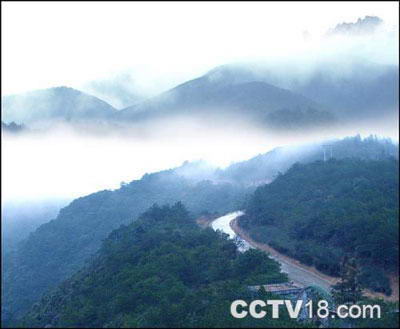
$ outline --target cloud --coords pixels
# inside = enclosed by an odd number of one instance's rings
[[[150,94],[142,90],[134,76],[130,72],[124,71],[126,72],[120,72],[104,78],[88,82],[82,85],[81,90],[97,97],[105,101],[118,109],[125,108],[145,99]]]
[[[308,41],[305,47],[302,31],[308,30],[314,41],[339,22],[351,22],[367,15],[378,15],[390,26],[398,24],[398,7],[397,3],[226,3],[83,3],[44,3],[10,2],[2,4],[3,94],[62,85],[78,88],[87,82],[124,71],[134,71],[134,82],[146,80],[144,84],[149,90],[160,92],[201,74],[218,65],[252,58],[275,59],[287,54],[312,53],[318,45]],[[135,75],[140,73],[140,80]]]
[[[156,94],[185,81],[201,75],[218,65],[234,62],[263,62],[278,68],[284,74],[286,70],[295,70],[304,76],[315,68],[315,63],[339,58],[343,67],[352,60],[367,60],[395,64],[398,60],[398,3],[359,2],[345,3],[307,3],[250,2],[226,3],[196,2],[178,3],[112,2],[82,3],[72,2],[50,3],[7,2],[2,4],[3,94],[7,94],[62,85],[90,90],[118,106],[124,106],[137,98]],[[253,127],[238,124],[209,127],[185,120],[173,123],[159,122],[149,130],[144,127],[132,127],[132,138],[82,136],[61,127],[47,136],[9,138],[3,142],[4,196],[10,199],[21,199],[37,196],[73,197],[107,188],[117,188],[120,182],[138,178],[145,173],[178,166],[185,160],[204,159],[218,166],[223,166],[267,151],[275,146],[358,133],[388,135],[388,130],[383,127],[345,127],[340,131],[331,131],[321,135],[271,137]],[[356,42],[351,38],[324,38],[326,31],[340,22],[351,22],[368,15],[380,16],[387,23],[381,33],[359,37]]]

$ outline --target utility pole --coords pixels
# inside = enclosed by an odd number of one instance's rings
[[[329,151],[330,149],[330,159],[333,158],[333,154],[332,145],[330,144],[324,144],[322,145],[323,149],[323,156],[324,154],[323,158],[325,163],[327,159],[326,154],[326,147]]]

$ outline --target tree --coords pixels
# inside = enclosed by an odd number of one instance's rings
[[[332,291],[332,295],[335,301],[338,305],[343,304],[355,304],[362,299],[362,291],[359,279],[360,273],[358,265],[355,259],[348,256],[345,256],[342,261],[341,266],[341,277],[340,282],[333,286]]]

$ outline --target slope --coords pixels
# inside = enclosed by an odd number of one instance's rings
[[[399,242],[398,229],[399,202],[398,197],[399,180],[398,173],[398,160],[391,158],[382,160],[338,159],[333,158],[325,162],[319,161],[307,164],[295,164],[284,174],[278,176],[271,184],[260,186],[250,199],[246,208],[246,215],[239,220],[239,224],[248,231],[255,240],[266,243],[280,251],[299,260],[307,265],[314,265],[317,269],[330,275],[339,276],[341,259],[346,255],[356,257],[361,267],[361,279],[364,287],[391,295],[387,274],[398,271]]]
[[[71,122],[85,120],[105,119],[111,115],[116,111],[112,106],[101,100],[93,96],[84,93],[72,88],[64,87],[54,87],[56,88],[43,89],[15,95],[4,96],[2,99],[2,120],[6,123],[14,122],[18,124],[25,124],[29,125],[37,123],[45,123],[57,121],[66,122]]]

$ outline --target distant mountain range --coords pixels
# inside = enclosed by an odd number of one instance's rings
[[[220,66],[211,71],[208,75],[223,82],[231,81],[235,84],[257,81],[264,82],[285,89],[314,101],[314,107],[316,103],[323,104],[322,110],[326,110],[343,120],[368,117],[379,117],[385,114],[397,114],[399,107],[399,67],[394,65],[386,65],[367,62],[355,62],[343,63],[337,62],[316,63],[313,67],[306,69],[299,67],[296,63],[274,67],[267,64],[254,65],[250,63]]]
[[[267,65],[227,65],[215,68],[203,76],[186,82],[157,96],[153,97],[121,110],[116,109],[100,99],[71,88],[62,87],[33,91],[28,93],[3,97],[2,120],[8,124],[13,122],[30,126],[40,125],[48,127],[57,122],[72,124],[81,123],[105,123],[114,128],[120,124],[150,123],[156,120],[174,120],[179,117],[212,121],[219,118],[222,123],[233,118],[260,125],[268,129],[317,129],[323,126],[334,127],[337,123],[350,122],[358,123],[363,120],[398,116],[399,102],[399,75],[397,66],[357,62],[339,66],[339,63],[326,63],[317,65],[306,74],[298,67],[274,68]]]
[[[89,121],[94,121],[110,117],[116,110],[109,104],[95,97],[84,93],[72,88],[64,87],[57,87],[53,88],[33,91],[22,94],[6,96],[2,98],[2,120],[7,124],[13,122],[20,124],[32,125],[45,123],[50,124],[57,122],[75,122],[84,120]]]
[[[2,132],[15,134],[20,133],[26,131],[26,127],[23,124],[19,125],[12,121],[8,124],[1,122],[1,128]]]
[[[333,115],[327,113],[322,105],[308,98],[285,89],[279,88],[263,81],[251,80],[242,80],[234,75],[217,74],[213,71],[201,77],[184,83],[156,97],[147,100],[134,106],[121,110],[114,116],[117,120],[128,121],[150,120],[181,116],[214,118],[214,117],[228,116],[242,117],[247,120],[265,123],[274,126],[281,126],[285,124],[283,116],[287,116],[288,121],[297,119],[296,114],[305,117],[304,124],[310,122],[322,112],[326,115],[320,115],[322,121],[328,123],[333,119]]]
[[[348,23],[344,22],[336,25],[335,28],[330,29],[327,34],[328,36],[337,35],[364,35],[373,33],[383,22],[383,20],[376,16],[366,16],[363,18],[358,18],[357,22],[353,23]]]

